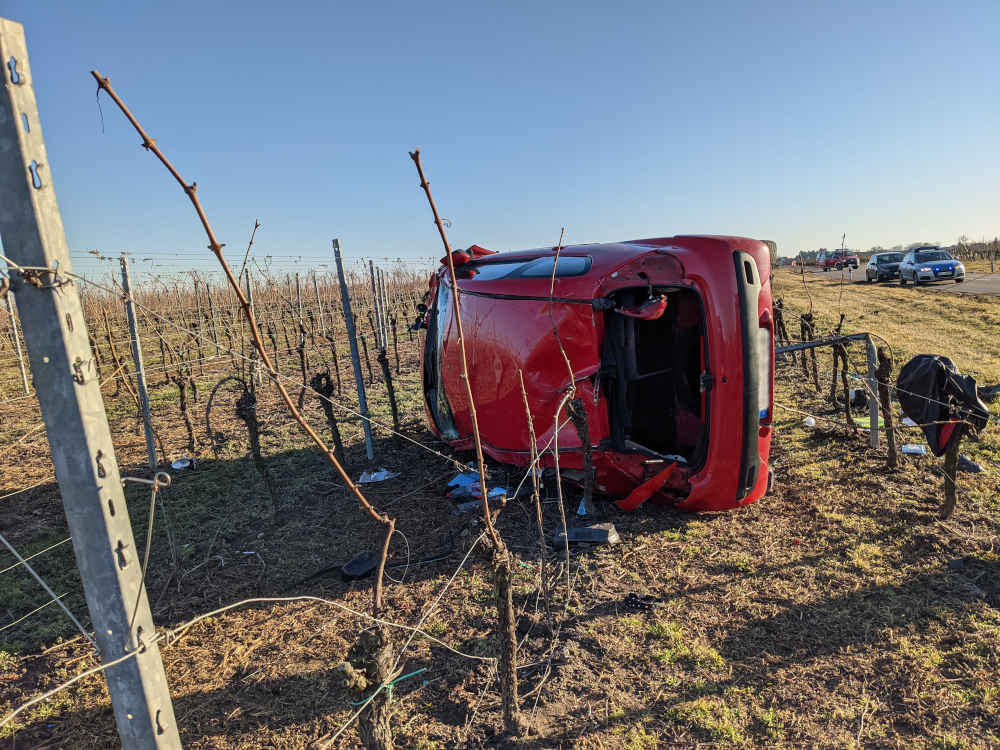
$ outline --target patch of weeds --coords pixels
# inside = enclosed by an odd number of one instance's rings
[[[647,635],[654,639],[667,642],[667,647],[655,650],[652,656],[663,665],[683,662],[697,668],[716,670],[725,668],[725,660],[717,650],[695,638],[686,635],[684,629],[676,623],[658,621],[647,628]]]
[[[636,616],[628,616],[621,619],[620,622],[623,626],[632,630],[640,630],[643,626],[643,620]]]
[[[849,554],[849,558],[852,564],[857,568],[861,570],[873,570],[882,559],[884,554],[878,545],[867,543],[860,543]]]
[[[5,650],[0,649],[0,672],[11,672],[16,670],[18,663],[18,658],[13,654]]]
[[[748,557],[742,556],[729,556],[724,563],[724,566],[728,572],[754,573],[755,569]]]
[[[948,733],[934,738],[932,747],[938,750],[963,750],[971,746],[964,737],[952,733]]]
[[[683,634],[683,628],[675,623],[658,621],[648,626],[646,631],[648,636],[652,638],[676,642],[682,638]]]
[[[655,736],[647,732],[642,726],[637,725],[628,729],[623,739],[625,750],[651,750],[659,745]]]
[[[943,661],[943,655],[936,647],[923,645],[914,638],[902,635],[899,639],[899,650],[909,663],[926,671],[936,671]]]
[[[709,528],[706,523],[698,521],[692,521],[687,524],[684,531],[684,536],[689,539],[704,537],[709,534]]]
[[[740,743],[746,740],[737,712],[730,708],[718,697],[701,697],[694,700],[680,703],[668,709],[665,713],[666,718],[672,721],[685,724],[708,735],[712,740]]]
[[[437,620],[425,623],[423,629],[426,633],[435,637],[440,637],[447,632],[447,628],[445,624]]]
[[[783,733],[785,724],[778,711],[773,708],[769,708],[765,710],[755,709],[753,713],[754,729],[756,733],[764,736],[772,740],[778,740]]]

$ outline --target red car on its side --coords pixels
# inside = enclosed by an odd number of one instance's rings
[[[837,250],[833,251],[819,251],[817,258],[817,265],[825,272],[832,268],[839,271],[847,267],[851,267],[856,270],[859,268],[860,260],[858,255],[848,250]]]
[[[734,508],[760,498],[768,489],[773,391],[773,322],[769,250],[763,242],[737,237],[679,236],[564,247],[559,253],[554,290],[549,294],[556,248],[496,253],[475,246],[457,256],[463,263],[457,270],[470,376],[484,450],[497,461],[526,467],[530,461],[529,434],[518,374],[522,372],[540,452],[551,445],[558,409],[570,377],[553,331],[553,320],[571,364],[576,391],[585,409],[597,490],[620,499],[641,487],[656,500],[689,510],[710,511]],[[427,334],[423,362],[425,401],[432,430],[455,448],[472,447],[471,422],[461,369],[448,270],[443,265],[431,279],[426,316]],[[577,431],[564,412],[559,418],[560,465],[567,469],[584,468],[583,446]],[[552,466],[551,450],[542,461]]]

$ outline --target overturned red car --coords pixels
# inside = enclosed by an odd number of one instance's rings
[[[554,248],[497,253],[475,246],[455,255],[470,377],[484,451],[499,462],[523,466],[530,464],[530,438],[518,374],[522,372],[539,451],[550,450],[542,461],[552,466],[551,445],[559,406],[568,387],[569,373],[559,347],[560,340],[569,360],[576,391],[585,411],[596,488],[629,510],[647,498],[693,511],[723,511],[757,500],[768,490],[774,371],[770,256],[764,242],[738,237],[678,236],[566,247]],[[457,449],[472,447],[471,421],[464,387],[448,270],[443,265],[431,279],[425,316],[427,332],[423,361],[425,402],[432,431]],[[579,470],[585,466],[581,433],[564,414],[558,415],[560,467]]]

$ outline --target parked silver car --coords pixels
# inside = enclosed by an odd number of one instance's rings
[[[908,281],[916,285],[926,282],[946,280],[954,280],[957,284],[965,281],[965,269],[964,264],[939,247],[928,246],[914,249],[907,252],[899,266],[900,285],[905,286]]]

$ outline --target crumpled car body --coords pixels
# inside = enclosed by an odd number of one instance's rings
[[[484,451],[498,461],[524,467],[530,463],[531,446],[521,378],[543,464],[550,467],[557,428],[560,465],[572,477],[584,468],[583,433],[591,446],[595,489],[618,499],[662,476],[650,499],[694,511],[728,510],[759,499],[768,488],[774,375],[772,298],[768,247],[760,241],[737,237],[679,236],[564,247],[552,248],[496,253],[474,246],[465,252],[457,272],[470,378]],[[443,440],[459,450],[473,446],[471,419],[464,385],[448,269],[443,265],[430,279],[423,367],[425,402],[430,428]],[[587,425],[585,431],[558,410],[572,380]]]

